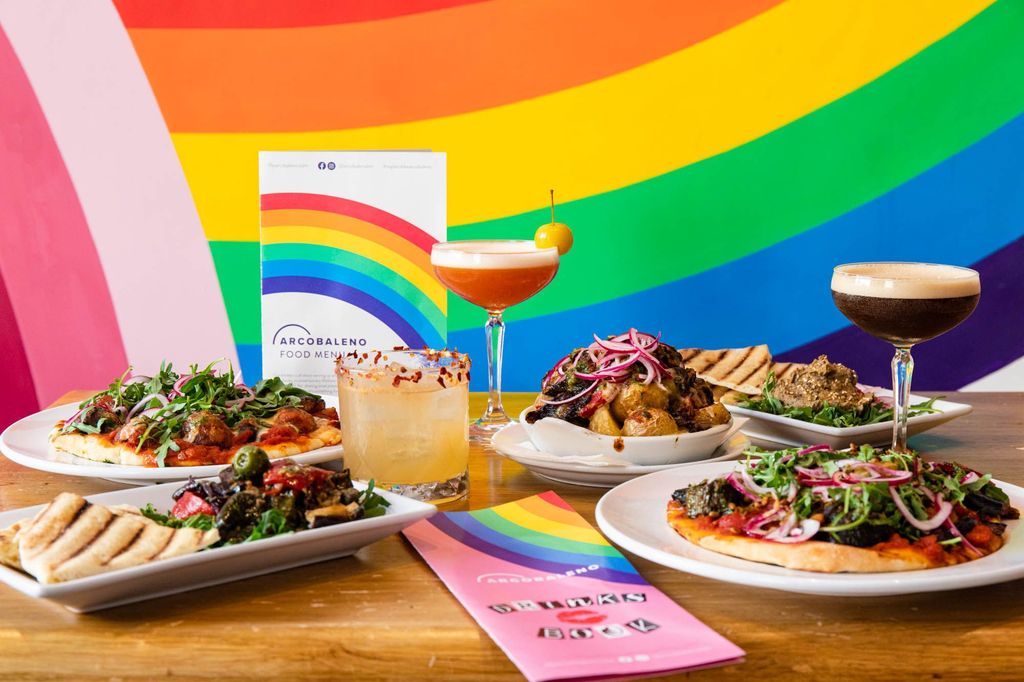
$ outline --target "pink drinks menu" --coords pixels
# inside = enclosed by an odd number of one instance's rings
[[[745,653],[692,616],[661,592],[648,584],[616,549],[553,491],[478,511],[441,513],[410,527],[403,532],[445,584],[529,680],[607,679],[650,675],[737,661]]]

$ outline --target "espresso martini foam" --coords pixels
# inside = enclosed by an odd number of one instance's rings
[[[839,266],[835,269],[832,281],[833,300],[842,313],[860,328],[875,336],[897,345],[910,345],[933,338],[957,326],[973,312],[980,297],[980,278],[974,270],[952,266],[915,263],[868,263]]]

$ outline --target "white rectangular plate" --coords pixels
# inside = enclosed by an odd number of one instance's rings
[[[52,600],[75,612],[88,612],[250,577],[352,554],[363,547],[398,532],[407,526],[436,513],[435,506],[383,491],[377,491],[391,503],[385,515],[263,539],[249,543],[220,547],[191,554],[57,584],[40,584],[34,578],[11,568],[0,566],[0,581],[29,596]],[[92,502],[107,505],[127,504],[139,507],[152,503],[157,509],[164,510],[172,506],[171,494],[182,484],[171,483],[110,492],[87,497]],[[0,513],[0,528],[8,527],[17,521],[35,515],[45,504]],[[365,485],[356,483],[357,488],[364,489]]]
[[[799,446],[815,444],[826,444],[835,449],[848,448],[851,444],[884,446],[891,445],[893,422],[888,421],[862,426],[840,428],[815,424],[789,417],[771,414],[727,404],[727,409],[735,415],[748,417],[749,421],[743,426],[742,431],[751,438],[766,440],[791,446]],[[912,436],[969,413],[974,409],[971,405],[941,400],[937,400],[933,407],[943,411],[937,413],[918,415],[908,419],[908,433]],[[870,389],[878,396],[884,398],[891,397],[892,391],[883,389]],[[911,394],[911,405],[927,401],[926,397]]]
[[[661,565],[708,578],[749,586],[809,594],[854,597],[871,597],[959,589],[1004,582],[1024,577],[1024,535],[1019,519],[1007,522],[1008,541],[1003,547],[989,556],[962,564],[932,569],[877,573],[822,573],[789,569],[728,556],[699,547],[678,535],[667,522],[666,508],[672,494],[676,489],[720,475],[736,467],[735,463],[721,462],[695,465],[663,471],[629,481],[606,493],[598,503],[595,514],[600,530],[614,543],[635,554]],[[1024,509],[1024,489],[994,480],[1009,497],[1014,508]]]

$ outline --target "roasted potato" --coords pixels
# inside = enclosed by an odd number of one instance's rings
[[[730,419],[730,414],[726,408],[720,403],[715,403],[697,411],[694,415],[693,423],[701,430],[714,426],[727,423]]]
[[[621,436],[621,428],[614,418],[608,406],[604,405],[597,409],[591,417],[589,423],[590,430],[603,435],[617,436]]]
[[[656,384],[646,385],[634,382],[627,385],[622,388],[611,404],[611,413],[619,422],[623,422],[632,413],[643,408],[655,408],[659,410],[664,410],[668,407],[669,393],[664,387]]]
[[[651,436],[670,435],[678,432],[677,426],[671,415],[663,409],[649,407],[645,407],[634,411],[628,415],[623,424],[622,435],[627,436]]]

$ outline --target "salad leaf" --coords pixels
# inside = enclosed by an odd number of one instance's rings
[[[215,526],[215,517],[208,514],[196,514],[185,519],[179,519],[175,517],[162,514],[156,510],[150,502],[147,506],[139,509],[142,515],[164,526],[175,528],[196,528],[205,531],[212,530]]]
[[[262,513],[259,521],[256,526],[250,534],[243,542],[249,542],[278,535],[290,534],[293,531],[289,525],[286,517],[279,509],[272,508]]]
[[[358,500],[364,511],[364,518],[380,516],[386,514],[386,508],[390,506],[390,502],[380,495],[374,492],[375,482],[372,478],[368,483],[366,490],[361,494]]]

